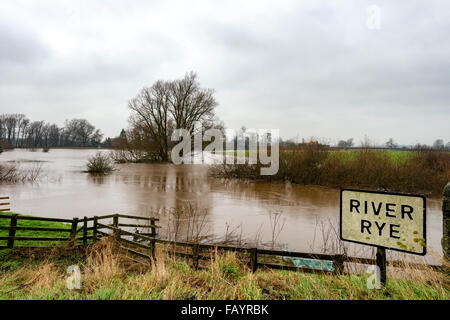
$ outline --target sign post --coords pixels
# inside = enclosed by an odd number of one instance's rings
[[[450,183],[449,181],[444,189],[443,196],[443,202],[442,206],[443,216],[443,230],[442,245],[444,256],[444,257],[448,262],[450,259]]]
[[[380,271],[380,282],[384,285],[386,281],[386,249],[399,251],[419,255],[426,255],[426,200],[424,196],[418,195],[348,189],[342,189],[340,200],[340,236],[341,240],[378,247],[377,248],[376,261]]]
[[[386,249],[382,247],[377,247],[376,259],[377,267],[379,268],[380,272],[380,283],[384,286],[386,283],[387,275],[386,256]]]

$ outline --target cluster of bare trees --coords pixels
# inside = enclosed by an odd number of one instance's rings
[[[443,150],[450,150],[450,141],[448,141],[445,145],[443,139],[436,139],[432,146],[434,149]]]
[[[420,150],[424,149],[445,150],[450,150],[450,141],[445,144],[443,139],[438,139],[431,145],[421,144],[419,143],[415,145],[398,145],[393,138],[389,138],[387,142],[381,145],[376,145],[371,142],[366,136],[363,142],[361,142],[360,147],[386,148],[391,149],[407,149]],[[350,148],[354,147],[353,137],[347,140],[340,140],[337,144],[337,148]]]
[[[338,144],[336,145],[340,148],[350,148],[354,145],[353,138],[350,138],[346,140],[339,140]]]
[[[78,119],[66,120],[64,127],[60,128],[58,125],[47,123],[44,121],[32,121],[23,114],[4,114],[0,116],[0,143],[5,147],[41,148],[60,147],[95,147],[100,145],[103,137],[99,129],[97,129],[85,119]]]
[[[134,98],[129,101],[129,107],[132,112],[130,119],[130,128],[122,136],[120,140],[122,144],[123,156],[129,161],[136,161],[155,160],[168,161],[170,150],[174,143],[171,139],[172,132],[180,127],[194,133],[197,123],[201,123],[203,130],[214,127],[220,127],[215,119],[214,109],[218,104],[214,97],[214,90],[200,87],[196,73],[191,72],[186,74],[184,78],[171,81],[159,80],[150,87],[144,87]]]

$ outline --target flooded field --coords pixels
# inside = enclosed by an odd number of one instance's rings
[[[269,212],[281,213],[281,221],[285,221],[283,229],[276,241],[286,249],[318,252],[322,250],[325,238],[322,231],[334,232],[328,227],[330,222],[338,223],[339,213],[339,190],[325,188],[279,183],[251,183],[211,178],[207,176],[208,165],[138,164],[121,164],[116,166],[117,170],[107,176],[92,176],[84,172],[87,158],[100,151],[92,149],[52,149],[48,154],[40,151],[16,150],[0,154],[0,161],[18,164],[22,168],[41,165],[43,174],[38,183],[0,184],[0,194],[10,196],[13,212],[42,216],[67,218],[120,213],[146,216],[159,215],[161,219],[160,223],[164,230],[167,223],[167,211],[173,208],[178,208],[190,203],[206,213],[206,226],[208,233],[219,238],[232,231],[234,236],[250,241],[259,240],[263,243],[270,243],[272,238]],[[440,199],[427,199],[427,239],[429,247],[441,253],[442,216]],[[333,235],[329,235],[329,242]]]

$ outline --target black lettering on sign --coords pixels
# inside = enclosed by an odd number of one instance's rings
[[[375,204],[374,202],[370,202],[372,203],[372,208],[374,212],[375,215],[378,216],[381,210],[382,206],[382,202],[381,201],[378,205],[378,208],[375,208]]]
[[[395,209],[390,208],[393,206],[395,207],[395,204],[391,203],[386,203],[386,215],[387,217],[391,217],[395,218],[397,216],[389,214],[391,212],[395,212]]]
[[[353,208],[355,208],[355,210],[359,213],[360,213],[359,209],[360,203],[358,200],[351,199],[350,202],[350,212],[353,212]]]
[[[382,234],[382,231],[384,227],[386,224],[387,223],[382,223],[381,227],[376,220],[375,223],[379,231],[379,236],[383,235]]]
[[[370,221],[366,220],[363,220],[362,218],[361,223],[361,233],[364,233],[364,229],[367,229],[367,231],[370,235],[371,233],[370,228],[372,224]]]
[[[395,236],[392,234],[397,233],[398,235],[399,231],[400,230],[394,230],[394,227],[398,227],[399,229],[400,225],[394,224],[390,224],[390,237],[396,239],[400,239],[400,236]]]
[[[403,220],[406,213],[410,219],[410,220],[414,220],[413,219],[411,215],[412,211],[413,213],[413,207],[412,207],[408,205],[401,205],[401,210],[402,218]]]

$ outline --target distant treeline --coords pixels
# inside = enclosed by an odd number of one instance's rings
[[[66,120],[64,126],[60,127],[56,124],[51,124],[44,121],[32,121],[23,114],[2,114],[0,117],[0,148],[40,148],[63,147],[98,147],[102,146],[103,133],[85,119],[76,119]]]
[[[326,141],[320,141],[316,138],[312,137],[307,140],[303,139],[302,138],[302,142],[298,142],[294,139],[284,140],[280,139],[279,144],[281,149],[294,149],[299,147],[303,147],[312,144],[335,149],[365,149],[369,148],[374,149],[408,150],[420,150],[429,149],[445,151],[450,151],[450,141],[445,142],[443,139],[436,139],[432,145],[422,144],[418,143],[414,145],[400,145],[395,142],[393,138],[389,138],[387,142],[383,144],[374,144],[370,141],[368,137],[365,137],[364,141],[362,141],[358,147],[354,142],[354,138],[350,138],[346,140],[339,140],[337,144],[333,145]]]

